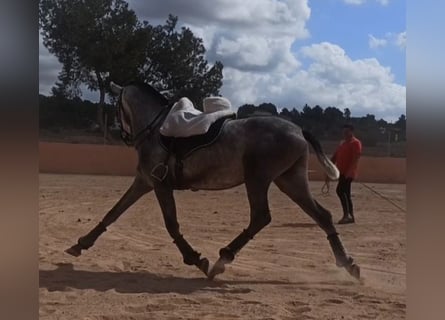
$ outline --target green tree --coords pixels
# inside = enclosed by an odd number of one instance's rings
[[[318,105],[312,108],[306,104],[303,108],[303,112],[302,114],[307,120],[311,120],[318,121],[322,120],[323,116],[323,109]]]
[[[403,130],[406,130],[406,116],[402,114],[399,118],[395,123],[394,126]]]
[[[296,123],[299,119],[301,115],[299,111],[294,108],[290,111],[292,121]]]
[[[143,77],[157,89],[164,92],[169,98],[174,99],[185,96],[189,98],[200,109],[203,98],[212,95],[219,95],[219,90],[222,85],[222,74],[223,66],[221,62],[217,61],[211,67],[205,57],[206,50],[201,39],[195,36],[189,28],[183,27],[179,30],[177,30],[178,17],[170,15],[164,25],[152,26],[145,22],[144,23],[148,37],[145,55],[145,61],[143,69]]]
[[[312,108],[307,104],[306,103],[302,110],[302,113],[301,113],[303,117],[307,117],[311,114]]]
[[[312,110],[312,117],[316,120],[322,121],[323,117],[323,109],[318,105],[316,105]]]
[[[99,124],[103,129],[103,108],[110,78],[121,82],[136,78],[139,68],[144,64],[144,48],[146,44],[146,35],[134,12],[128,8],[128,4],[123,0],[39,0],[39,22],[44,44],[48,49],[50,53],[54,54],[62,65],[62,70],[53,93],[70,97],[79,95],[79,84],[85,84],[90,90],[99,91],[99,97],[98,120]]]
[[[261,103],[258,107],[258,108],[260,111],[264,111],[269,113],[273,115],[278,115],[277,107],[274,104],[270,103]]]
[[[340,136],[341,134],[341,127],[344,123],[344,119],[343,112],[338,109],[335,107],[327,107],[323,112],[323,117],[322,121],[324,124],[324,131],[323,129],[324,136],[328,139],[334,137]]]
[[[323,112],[323,116],[327,122],[333,122],[333,124],[338,125],[343,119],[343,114],[340,110],[335,107],[327,107]]]
[[[406,116],[402,114],[399,118],[394,124],[394,126],[398,131],[398,136],[399,140],[405,141],[406,139]]]
[[[238,108],[237,115],[238,118],[244,118],[249,116],[253,113],[254,113],[257,108],[252,104],[244,104]]]
[[[351,112],[349,108],[345,108],[344,111],[344,116],[348,122],[349,119],[350,121],[351,116]]]
[[[282,109],[279,115],[287,119],[291,119],[291,114],[288,108],[287,109],[286,107]]]

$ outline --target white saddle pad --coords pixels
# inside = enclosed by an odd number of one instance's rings
[[[211,125],[212,124],[219,119],[226,116],[235,114],[228,99],[220,97],[212,97],[204,99],[204,113],[195,108],[189,99],[184,97],[179,100],[173,106],[163,123],[160,129],[160,133],[165,136],[176,137],[187,137],[206,133]]]

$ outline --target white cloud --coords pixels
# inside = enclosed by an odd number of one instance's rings
[[[210,1],[196,0],[183,1],[179,0],[153,0],[149,2],[129,0],[130,6],[141,19],[147,20],[152,24],[164,23],[169,14],[177,15],[180,19],[178,24],[190,27],[196,35],[202,38],[207,51],[207,57],[209,61],[222,60],[225,66],[246,70],[267,71],[275,69],[285,69],[298,67],[299,63],[290,50],[292,43],[296,40],[309,37],[309,33],[306,27],[306,23],[310,16],[310,10],[307,0],[217,0]],[[49,84],[50,76],[47,80],[41,78],[41,87],[50,87],[53,82]],[[47,52],[39,54],[39,58],[42,62]]]
[[[267,71],[276,69],[284,65],[288,68],[290,67],[297,68],[300,64],[290,52],[290,48],[294,39],[289,37],[285,37],[274,39],[272,37],[256,36],[250,36],[233,34],[229,36],[219,36],[214,42],[209,53],[212,59],[223,60],[225,66],[232,67],[240,70],[251,71]]]
[[[171,13],[179,16],[181,23],[190,27],[194,33],[203,38],[209,61],[220,60],[224,65],[222,94],[228,97],[235,106],[250,103],[272,102],[279,107],[301,107],[306,103],[313,105],[318,104],[325,107],[334,105],[340,108],[349,107],[355,115],[372,113],[382,117],[387,116],[396,117],[405,112],[405,87],[395,83],[390,68],[384,67],[375,59],[351,60],[340,46],[326,42],[302,48],[298,54],[292,53],[291,47],[294,42],[305,38],[309,35],[306,24],[310,16],[310,11],[307,0],[222,0],[208,1],[190,0],[186,4],[178,0],[152,0],[150,6],[134,1],[130,2],[140,16],[150,21],[164,17]],[[377,46],[388,45],[388,39],[378,39],[372,35]],[[309,61],[308,67],[303,68],[300,59]],[[365,0],[348,0],[357,4],[365,3]],[[386,5],[388,1],[376,0]]]
[[[335,106],[341,109],[348,107],[356,117],[368,113],[374,114],[378,117],[397,118],[400,114],[405,113],[405,100],[406,88],[395,83],[390,68],[384,67],[374,58],[369,59],[353,60],[347,56],[342,48],[334,44],[325,42],[301,48],[298,55],[310,60],[308,68],[294,69],[292,73],[277,72],[271,73],[263,73],[245,72],[228,67],[224,71],[224,79],[223,93],[231,99],[233,104],[237,106],[246,103],[272,102],[279,107],[300,108],[306,103],[313,106],[317,104],[323,107]]]
[[[306,47],[301,50],[303,54],[312,59],[312,62],[307,70],[308,77],[321,86],[324,90],[320,92],[312,91],[312,95],[311,99],[322,100],[322,104],[336,104],[341,107],[346,107],[350,106],[351,110],[355,110],[362,113],[371,113],[380,114],[388,112],[392,109],[399,109],[401,112],[405,107],[405,87],[394,83],[394,77],[389,68],[383,66],[374,58],[353,60],[347,56],[344,50],[340,47],[334,44],[325,42]],[[326,94],[321,93],[325,90]]]
[[[405,87],[395,83],[390,68],[384,67],[375,59],[352,60],[340,46],[326,42],[304,47],[294,54],[291,48],[294,43],[310,36],[306,26],[311,13],[307,0],[216,0],[212,1],[194,0],[185,1],[177,0],[152,0],[148,2],[130,0],[130,7],[134,9],[140,18],[148,20],[152,24],[164,23],[169,13],[179,16],[179,26],[186,25],[198,36],[202,38],[207,51],[207,59],[211,63],[219,59],[224,65],[222,94],[229,98],[236,107],[246,103],[272,102],[279,107],[300,108],[306,103],[313,105],[318,104],[323,107],[332,106],[351,109],[353,115],[372,113],[378,117],[397,118],[401,113],[405,113]],[[383,40],[389,42],[388,38],[379,39],[371,35],[379,44]],[[39,57],[40,61],[45,61],[41,53]],[[57,73],[50,73],[56,80]],[[51,67],[53,62],[48,61]]]
[[[384,47],[390,44],[398,47],[402,49],[406,49],[406,31],[402,31],[404,32],[396,33],[387,32],[383,38],[378,38],[374,36],[371,33],[369,36],[368,43],[370,48],[372,49],[376,49],[380,47]]]
[[[266,71],[281,68],[297,67],[299,63],[291,53],[290,49],[294,41],[308,37],[309,33],[306,27],[306,23],[310,16],[310,10],[307,0],[216,0],[212,1],[192,0],[186,2],[177,0],[152,0],[149,6],[139,1],[130,1],[131,6],[141,18],[162,23],[170,13],[179,17],[179,23],[190,27],[196,35],[202,37],[207,51],[207,56],[210,61],[222,60],[225,66],[243,70]]]
[[[368,1],[366,0],[343,0],[344,3],[354,5],[361,5],[366,3]],[[390,0],[377,0],[375,1],[384,6],[388,5]]]
[[[344,0],[345,3],[348,4],[356,5],[360,5],[366,2],[366,0]]]
[[[371,34],[369,34],[369,41],[368,39],[369,46],[372,50],[373,49],[386,46],[388,42],[386,39],[377,38],[375,37]]]
[[[406,47],[406,31],[405,31],[396,35],[396,45],[400,47],[401,48],[405,49]]]
[[[178,0],[151,0],[148,6],[145,2],[140,1],[130,0],[130,6],[135,9],[139,16],[145,18],[150,21],[154,20],[159,22],[165,20],[169,13],[179,16],[182,22],[197,26],[209,25],[218,26],[218,29],[241,29],[260,34],[285,34],[299,38],[309,35],[304,25],[311,13],[306,0],[281,1],[273,0],[215,0],[211,1],[195,0],[182,1]]]

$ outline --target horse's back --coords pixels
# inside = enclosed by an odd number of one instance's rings
[[[279,117],[269,116],[258,116],[253,117],[233,120],[228,122],[224,128],[224,135],[243,144],[248,149],[253,148],[257,150],[263,148],[272,151],[277,148],[285,147],[286,148],[302,144],[307,145],[302,133],[301,127],[289,121]]]
[[[247,172],[254,170],[272,179],[290,167],[307,152],[307,144],[302,135],[299,127],[289,121],[276,117],[254,117],[227,121],[217,141],[210,146],[200,149],[184,160],[184,174],[187,180],[197,189],[222,189],[234,186],[243,182]]]

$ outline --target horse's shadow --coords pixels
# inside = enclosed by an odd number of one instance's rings
[[[162,276],[148,272],[131,272],[123,271],[119,272],[105,271],[97,271],[75,270],[72,264],[58,264],[57,268],[53,270],[39,270],[39,288],[45,288],[49,291],[67,291],[71,288],[83,290],[90,289],[102,292],[113,290],[120,293],[151,293],[155,294],[164,293],[171,293],[188,294],[199,290],[220,293],[248,293],[253,290],[247,287],[252,284],[287,285],[305,286],[311,284],[307,282],[292,282],[273,280],[220,280],[210,281],[203,277],[199,278],[183,278],[172,276]],[[342,284],[334,281],[335,282],[324,284]],[[349,285],[344,282],[343,285]]]
[[[120,293],[166,293],[173,292],[185,294],[204,289],[211,290],[225,290],[221,283],[210,281],[204,278],[182,278],[171,276],[162,276],[148,272],[133,272],[121,271],[117,272],[107,271],[97,271],[75,270],[72,264],[58,264],[56,269],[52,270],[39,270],[39,288],[48,288],[48,291],[65,291],[69,288],[74,288],[83,290],[88,289],[104,292],[110,290],[114,290]]]

